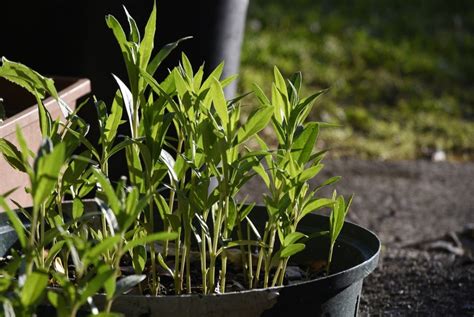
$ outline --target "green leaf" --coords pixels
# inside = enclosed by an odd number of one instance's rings
[[[298,177],[299,182],[305,182],[308,180],[312,179],[323,169],[324,165],[322,164],[318,164],[316,165],[304,170]]]
[[[15,212],[11,210],[7,203],[5,201],[4,197],[0,196],[0,207],[6,212],[9,219],[17,235],[20,242],[22,249],[26,248],[27,243],[27,239],[25,233],[25,229],[22,222],[21,221],[18,216]]]
[[[116,194],[114,189],[110,183],[109,179],[103,174],[103,172],[96,168],[93,168],[92,171],[97,181],[100,185],[100,192],[104,193],[107,200],[108,205],[110,206],[112,210],[118,211],[120,208],[120,202]]]
[[[347,206],[343,196],[340,196],[336,198],[334,206],[330,216],[330,229],[331,243],[334,244],[344,224],[345,218],[352,202],[353,196],[351,196],[347,204]]]
[[[20,298],[21,302],[24,307],[33,307],[40,303],[44,294],[45,294],[46,287],[48,283],[48,274],[40,271],[35,271],[27,275],[25,283],[21,290]]]
[[[182,65],[186,75],[189,78],[193,78],[194,74],[193,73],[193,69],[191,64],[189,60],[186,55],[185,55],[183,51],[181,55],[182,59]]]
[[[100,273],[99,273],[86,284],[80,296],[80,298],[79,303],[84,304],[87,300],[87,298],[92,296],[96,294],[99,290],[103,288],[105,282],[115,274],[115,270],[111,268],[108,268],[108,269]]]
[[[289,93],[289,97],[290,97],[294,98],[298,96],[301,88],[302,82],[302,73],[300,72],[296,72],[291,76],[289,80],[292,85],[293,88],[294,86],[295,92],[294,90],[295,95],[291,95],[291,97]]]
[[[161,161],[165,164],[168,170],[168,172],[173,181],[176,182],[179,180],[174,168],[176,163],[173,158],[166,150],[162,149],[161,152],[160,157]]]
[[[258,165],[253,167],[253,169],[261,178],[264,182],[268,189],[269,187],[270,189],[270,179],[265,169],[262,164],[260,164]]]
[[[321,199],[313,199],[308,202],[304,207],[299,217],[300,220],[308,214],[322,208],[326,207],[330,207],[334,205],[334,203],[335,203],[333,199],[323,198],[319,198]]]
[[[150,234],[144,237],[130,241],[126,244],[123,250],[125,252],[126,252],[131,249],[136,247],[138,245],[144,245],[151,242],[156,241],[160,241],[173,240],[177,238],[178,234],[175,232],[160,232],[156,233]]]
[[[120,217],[121,213],[121,209],[115,209],[115,211],[109,207],[106,203],[97,197],[96,196],[95,200],[101,211],[101,212],[105,218],[110,231],[113,235],[121,230],[125,230],[126,229],[120,227],[117,218],[115,215],[116,212]]]
[[[109,28],[112,29],[114,35],[121,49],[122,53],[124,56],[128,55],[127,40],[125,33],[122,27],[118,21],[115,17],[111,15],[107,15],[105,19],[106,19],[106,23]]]
[[[63,249],[64,245],[67,242],[64,240],[60,240],[62,241],[58,241],[52,245],[48,252],[48,255],[45,261],[45,266],[48,270],[49,268],[57,254]]]
[[[159,212],[162,219],[164,219],[165,215],[170,214],[169,206],[167,202],[163,196],[159,194],[155,194],[157,195],[154,195],[154,200]]]
[[[167,265],[162,256],[161,253],[158,253],[158,261],[159,263],[162,267],[164,269],[171,275],[169,276],[173,276],[175,275],[169,266]]]
[[[116,236],[112,236],[108,237],[101,241],[91,249],[87,250],[85,254],[84,253],[84,258],[88,260],[91,263],[96,263],[101,260],[101,255],[105,254],[108,251],[114,248],[115,248],[122,238],[120,235],[114,235]]]
[[[28,90],[31,94],[36,95],[43,99],[49,94],[56,99],[59,99],[53,80],[49,78],[46,78],[37,72],[26,66],[20,63],[10,61],[3,57],[2,60],[2,65],[0,68],[0,76]]]
[[[221,120],[222,126],[225,130],[227,129],[227,125],[229,121],[229,116],[227,108],[227,105],[222,87],[220,82],[215,78],[214,78],[211,84],[211,91],[213,103],[217,114]]]
[[[236,224],[237,216],[237,208],[233,202],[230,202],[228,208],[228,213],[226,219],[226,220],[227,229],[230,231],[233,229]]]
[[[287,90],[286,83],[278,68],[275,65],[274,68],[274,80],[276,87],[283,95],[287,96]]]
[[[327,186],[333,184],[337,182],[341,179],[341,176],[335,176],[326,180],[317,187],[316,190],[317,190],[325,186]]]
[[[282,258],[286,258],[291,256],[305,249],[305,244],[301,243],[297,243],[286,246],[281,251],[280,257]]]
[[[119,126],[122,122],[122,106],[118,99],[119,98],[114,98],[114,100],[112,104],[111,112],[107,119],[106,124],[105,122],[104,136],[107,143],[111,144],[114,140],[117,134],[117,130]]]
[[[204,82],[201,87],[200,93],[201,92],[203,92],[211,88],[211,86],[215,79],[218,80],[220,80],[224,67],[224,62],[221,62],[212,72]]]
[[[222,88],[225,88],[226,87],[231,83],[238,78],[238,75],[236,74],[232,75],[230,75],[230,76],[222,80],[221,83]]]
[[[278,91],[278,89],[275,84],[276,83],[273,83],[271,93],[272,91],[272,99],[271,103],[274,107],[274,117],[275,121],[281,125],[286,116],[285,108],[285,104],[283,99],[281,95]]]
[[[138,136],[134,135],[133,136],[134,131],[133,126],[134,111],[133,98],[132,94],[130,90],[116,75],[112,74],[118,85],[120,90],[125,107],[127,113],[131,131],[132,131],[132,137],[134,138]]]
[[[134,269],[136,273],[141,273],[144,271],[147,259],[147,254],[146,249],[144,245],[137,245],[133,250],[132,262],[133,266]]]
[[[298,163],[302,165],[308,162],[316,142],[319,131],[319,125],[315,122],[309,123],[297,137],[293,144],[292,149],[292,153],[291,153],[293,157]]]
[[[259,132],[267,126],[273,114],[274,110],[272,106],[266,106],[258,109],[250,115],[248,119],[244,124],[238,131],[238,142],[239,144],[245,141],[255,134]]]
[[[41,74],[22,64],[10,61],[3,57],[2,60],[2,67],[0,67],[0,76],[24,88],[39,99],[44,99],[49,94],[56,100],[65,118],[66,118],[73,112],[64,101],[60,98],[54,85],[54,81],[41,75]],[[39,102],[38,107],[41,116],[45,116],[46,108]]]
[[[73,219],[78,219],[83,215],[84,211],[84,205],[81,199],[76,197],[75,197],[73,201],[72,210],[72,215]]]
[[[267,97],[263,91],[258,85],[254,83],[253,86],[253,91],[254,93],[257,97],[261,105],[266,106],[271,104],[270,100]]]
[[[140,61],[140,67],[145,70],[147,66],[151,57],[152,52],[154,47],[154,41],[156,26],[156,1],[154,1],[153,9],[149,17],[145,28],[143,40],[141,41],[139,49]]]
[[[298,232],[292,232],[285,237],[283,242],[283,246],[286,247],[293,244],[299,240],[303,238],[307,238],[308,236],[302,233]]]
[[[15,148],[17,147],[7,140],[2,138],[0,138],[0,151],[7,162],[14,168],[22,172],[26,172],[26,170],[21,153],[20,152],[17,148]]]
[[[146,275],[129,275],[117,281],[116,286],[114,297],[116,297],[127,292],[144,280],[146,277]]]
[[[129,40],[135,43],[139,44],[140,42],[140,34],[135,20],[131,16],[125,6],[123,6],[123,8],[127,17],[127,18],[129,25],[130,31],[130,35]]]
[[[232,241],[228,243],[224,246],[220,248],[216,254],[219,255],[226,250],[232,248],[240,246],[257,246],[262,247],[264,246],[262,242],[254,240],[235,240],[237,241]]]
[[[107,300],[111,300],[112,299],[115,293],[116,289],[116,274],[112,274],[103,284],[103,288],[105,292]],[[100,274],[109,270],[110,270],[110,267],[106,265],[102,265],[98,267],[97,272],[96,274]]]
[[[127,138],[114,146],[110,151],[106,157],[105,160],[107,160],[113,156],[114,155],[118,153],[132,144],[134,144],[133,140],[128,138]]]
[[[178,41],[166,44],[155,56],[147,67],[146,72],[153,76],[159,66],[166,57],[183,41],[187,40],[192,38],[192,36],[188,36],[180,39]]]
[[[66,159],[65,155],[66,147],[65,143],[59,143],[53,148],[51,152],[43,155],[41,155],[41,147],[40,152],[34,163],[36,174],[32,183],[33,199],[34,204],[38,206],[42,204],[51,194],[58,181],[59,174],[63,166]]]

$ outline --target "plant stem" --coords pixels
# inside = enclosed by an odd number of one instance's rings
[[[271,267],[271,261],[273,253],[274,244],[275,240],[276,230],[275,228],[272,228],[270,234],[270,238],[268,248],[268,252],[265,261],[264,283],[264,288],[268,287],[269,278]]]
[[[181,228],[179,228],[178,231],[178,238],[176,239],[175,248],[175,260],[174,277],[174,281],[175,291],[177,295],[182,293],[181,292],[181,283],[180,268],[179,263],[180,265],[180,251],[181,245],[180,247]]]
[[[190,224],[186,221],[186,223],[184,227],[184,236],[185,234],[184,240],[182,256],[181,265],[181,276],[185,277],[186,283],[186,289],[187,293],[191,294],[191,275],[190,258],[191,236],[190,232],[191,228]]]
[[[223,212],[221,208],[217,208],[217,214],[215,217],[214,226],[214,230],[212,244],[212,249],[210,253],[210,265],[209,269],[210,287],[210,291],[213,292],[215,288],[215,267],[218,248],[219,236],[220,230],[221,232],[222,220]]]
[[[252,253],[252,249],[251,245],[248,245],[248,249],[247,253],[248,257],[248,263],[247,261],[248,268],[247,272],[248,276],[248,281],[249,289],[252,289],[253,287],[253,264]],[[250,225],[247,221],[247,240],[251,241],[250,226]]]
[[[46,212],[45,203],[42,203],[41,206],[41,218],[40,237],[40,241],[41,249],[40,260],[41,268],[44,268],[45,266],[45,248],[44,244],[45,228],[45,214]]]
[[[282,269],[280,273],[279,282],[278,280],[278,285],[283,285],[285,275],[287,266],[289,259],[290,258],[285,258],[284,262],[283,260],[283,265]]]
[[[202,288],[203,294],[207,294],[208,293],[207,286],[207,267],[206,269],[207,263],[206,240],[206,236],[205,232],[201,232],[201,250],[200,254],[201,258],[201,266],[202,284]]]
[[[272,287],[274,287],[279,279],[279,276],[283,266],[283,259],[280,259],[279,263],[274,275],[272,282]]]
[[[108,233],[106,219],[105,214],[102,213],[101,218],[102,231],[104,239],[108,237]],[[110,254],[109,250],[107,250],[105,255],[106,257],[106,261],[109,262],[110,260]]]
[[[159,288],[159,286],[157,280],[156,258],[155,242],[151,242],[150,247],[151,264],[152,268],[152,294],[157,295]],[[154,219],[153,200],[153,196],[150,196],[149,210],[150,226],[151,233],[154,229]]]
[[[250,281],[249,282],[249,277],[250,273],[249,272],[247,252],[246,251],[244,245],[240,245],[241,256],[241,260],[245,282],[249,285]],[[238,224],[237,234],[239,240],[243,240],[243,237],[241,223],[240,221]]]
[[[255,276],[255,286],[258,287],[258,285],[260,278],[260,274],[265,251],[264,246],[260,246],[259,252]],[[262,241],[263,245],[265,245],[268,238],[269,228],[270,228],[269,223],[270,222],[266,222],[264,231],[264,235]]]
[[[226,283],[227,263],[227,253],[225,250],[221,255],[221,261],[220,288],[220,292],[223,293],[225,292]],[[224,207],[224,214],[225,212],[224,218],[223,239],[226,240],[229,238],[229,231],[225,223],[228,218],[229,210],[229,196],[225,194]]]
[[[330,245],[329,255],[328,253],[328,259],[326,267],[326,274],[329,275],[331,260],[332,262],[333,251],[334,245],[332,242]]]
[[[170,214],[171,213],[173,213],[174,209],[175,192],[174,190],[170,190],[169,201],[168,200]],[[181,153],[184,140],[183,136],[182,138],[182,133],[178,131],[178,139],[177,154],[178,155]],[[165,259],[168,255],[169,241],[167,240],[165,241],[164,250],[164,257]],[[171,228],[169,227],[168,222],[163,219],[164,225],[165,223],[165,228],[167,232],[171,232]],[[176,185],[175,183],[176,187],[177,189],[177,183]]]
[[[37,205],[33,205],[33,217],[31,227],[30,237],[28,245],[28,252],[26,260],[27,274],[31,273],[33,269],[33,266],[32,255],[35,242],[36,230],[37,230],[39,213],[40,211]]]

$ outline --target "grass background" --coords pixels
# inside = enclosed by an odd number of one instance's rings
[[[327,94],[319,99],[312,115],[314,119],[342,124],[341,128],[326,129],[321,136],[322,146],[332,148],[333,155],[396,160],[429,157],[436,150],[443,150],[451,160],[473,160],[474,153],[474,1],[376,1],[368,0],[346,1],[277,0],[273,1],[250,0],[241,68],[240,88],[242,92],[251,90],[251,83],[256,82],[269,92],[274,64],[287,76],[296,71],[302,71],[304,82],[303,94],[330,87]]]

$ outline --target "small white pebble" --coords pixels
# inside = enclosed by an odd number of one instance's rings
[[[446,153],[442,150],[436,150],[432,155],[432,161],[437,162],[446,161]]]

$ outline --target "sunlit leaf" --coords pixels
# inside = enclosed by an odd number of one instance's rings
[[[26,307],[33,307],[39,303],[42,299],[45,294],[46,287],[48,283],[49,277],[48,279],[48,274],[40,271],[35,271],[29,274],[28,273],[25,283],[22,288],[20,298],[22,305]]]
[[[282,258],[286,258],[291,256],[305,249],[305,244],[301,243],[294,243],[296,244],[291,244],[283,248],[281,251],[280,257]]]
[[[267,126],[273,114],[273,107],[269,106],[261,107],[251,114],[247,120],[239,130],[238,133],[238,143],[242,143],[255,134],[259,132]]]
[[[146,275],[130,275],[124,277],[117,281],[116,286],[114,297],[118,296],[127,292],[144,280],[146,277]]]

